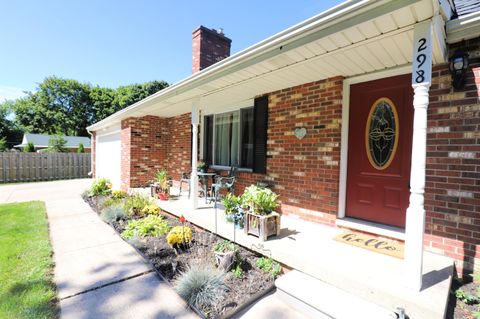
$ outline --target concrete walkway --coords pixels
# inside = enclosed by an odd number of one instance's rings
[[[5,185],[0,187],[0,203],[40,200],[46,203],[55,263],[55,281],[57,285],[61,311],[61,318],[68,319],[135,318],[196,318],[197,316],[187,310],[185,302],[165,283],[160,281],[151,268],[133,248],[122,240],[109,226],[102,222],[95,212],[82,200],[80,194],[91,185],[91,179]]]

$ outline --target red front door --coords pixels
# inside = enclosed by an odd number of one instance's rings
[[[405,215],[408,205],[412,133],[413,127],[413,91],[410,85],[411,75],[404,75],[351,85],[350,101],[348,159],[346,211],[346,216],[405,228]]]

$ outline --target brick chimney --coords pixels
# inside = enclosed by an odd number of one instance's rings
[[[215,63],[227,58],[230,54],[231,40],[225,36],[222,30],[209,29],[203,26],[200,26],[192,32],[192,74],[202,70]]]

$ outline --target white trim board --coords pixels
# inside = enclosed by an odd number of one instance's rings
[[[355,84],[400,75],[411,73],[412,67],[410,64],[395,68],[344,79],[342,91],[342,112],[340,152],[340,167],[339,190],[338,208],[337,217],[341,219],[345,217],[346,201],[347,172],[348,166],[348,142],[350,95],[350,85]]]

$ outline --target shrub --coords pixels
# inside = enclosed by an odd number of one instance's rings
[[[275,261],[270,257],[270,258],[265,257],[261,257],[257,259],[256,263],[257,267],[261,269],[263,271],[269,273],[274,277],[278,276],[281,272],[281,267],[279,263]]]
[[[35,152],[35,148],[33,142],[28,142],[26,146],[23,148],[23,152]]]
[[[142,213],[145,215],[149,215],[151,214],[155,215],[159,215],[160,211],[160,208],[154,204],[149,204],[151,205],[147,205],[142,209]]]
[[[277,202],[278,195],[269,189],[256,186],[257,185],[251,185],[245,189],[245,191],[242,197],[242,204],[249,207],[255,213],[261,215],[266,215],[273,211],[277,206]]]
[[[7,144],[6,137],[1,137],[0,140],[0,152],[4,152],[8,150],[8,146]]]
[[[127,195],[127,193],[125,191],[121,190],[112,190],[111,194],[112,198],[118,199],[122,199],[126,197]]]
[[[222,200],[222,202],[225,207],[225,212],[228,216],[228,214],[236,213],[238,209],[241,204],[241,198],[234,195],[230,193],[227,193],[225,197]]]
[[[170,232],[168,234],[166,238],[167,239],[167,243],[172,247],[178,246],[182,244],[188,243],[192,240],[192,236],[193,237],[191,228],[187,226],[177,226],[173,228],[172,228]]]
[[[124,219],[126,219],[127,216],[121,205],[112,205],[114,206],[109,206],[103,209],[101,215],[101,217],[105,222],[110,223]]]
[[[67,140],[61,135],[56,135],[49,139],[47,151],[52,152],[67,152],[67,150],[65,147],[66,143],[67,145]]]
[[[200,265],[194,265],[189,267],[186,271],[181,274],[175,283],[175,288],[179,295],[185,299],[189,304],[197,308],[204,310],[215,306],[223,297],[228,288],[224,281],[224,274],[216,269],[208,266]]]
[[[128,214],[132,216],[134,215],[139,216],[141,217],[145,215],[142,211],[147,205],[151,205],[152,204],[152,200],[148,197],[144,195],[138,193],[134,193],[133,195],[126,197],[124,205],[124,209]]]
[[[83,143],[81,143],[78,145],[77,152],[78,153],[83,153],[85,152]]]
[[[224,253],[229,252],[234,252],[238,250],[237,246],[234,243],[227,240],[223,240],[215,244],[213,248],[213,251],[216,252]]]
[[[126,239],[130,239],[134,237],[142,237],[151,236],[155,237],[166,234],[170,229],[170,224],[164,218],[159,216],[150,215],[142,219],[136,220],[130,220],[127,225],[121,236]]]
[[[102,195],[105,196],[110,194],[111,192],[111,188],[112,186],[109,180],[104,178],[99,179],[95,180],[90,188],[89,195],[92,196],[98,196]]]

